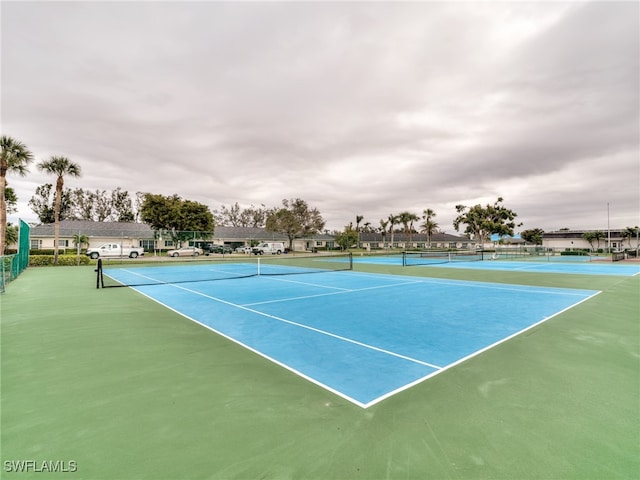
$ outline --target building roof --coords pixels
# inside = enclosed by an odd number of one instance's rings
[[[469,242],[473,243],[473,241],[467,237],[442,233],[434,233],[428,238],[426,234],[420,233],[414,233],[409,236],[402,232],[395,232],[393,235],[394,242],[402,242],[409,241],[409,237],[412,242],[426,242],[429,240],[432,242],[453,242],[460,243]],[[361,232],[360,235],[360,241],[367,242],[381,242],[383,238],[381,233]],[[391,240],[391,234],[387,233],[384,238],[385,241],[390,242]]]
[[[129,237],[133,236],[137,238],[154,238],[154,232],[149,225],[143,223],[125,222],[99,222],[79,220],[64,220],[60,222],[60,236],[72,236],[78,234],[90,237]],[[30,235],[38,237],[54,237],[54,223],[31,226]]]
[[[107,237],[120,238],[133,237],[141,239],[153,239],[155,231],[147,224],[130,222],[100,222],[77,220],[65,220],[60,222],[60,237],[70,237],[79,234],[91,237]],[[281,233],[269,232],[263,228],[245,227],[236,227],[216,226],[213,237],[219,239],[260,240],[265,241],[269,240],[280,241],[288,240],[287,236]],[[54,237],[54,223],[31,226],[31,237]],[[333,235],[317,234],[305,238],[320,240],[334,240]]]

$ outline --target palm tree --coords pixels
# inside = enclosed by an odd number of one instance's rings
[[[393,248],[394,240],[394,226],[399,223],[398,222],[398,216],[396,215],[390,214],[388,217],[389,231],[391,234],[391,241],[390,239],[391,244],[391,248]]]
[[[363,220],[364,216],[360,215],[356,215],[356,230],[358,238],[357,243],[358,243],[358,247],[360,247],[360,222]]]
[[[434,211],[430,209],[424,209],[422,218],[426,221],[421,225],[423,232],[427,234],[427,248],[430,248],[430,242],[432,234],[437,230],[438,224],[431,219],[437,215]]]
[[[411,239],[411,235],[412,225],[410,228],[410,224],[414,221],[418,219],[417,215],[407,211],[405,211],[398,214],[398,223],[402,223],[404,228],[405,238],[405,249],[407,249],[407,243],[410,243]]]
[[[4,255],[6,239],[7,217],[7,211],[5,198],[6,182],[6,174],[10,172],[24,176],[27,172],[28,164],[34,159],[32,154],[25,145],[7,136],[2,136],[0,139],[0,256]]]
[[[380,222],[380,231],[382,235],[383,246],[386,242],[386,228],[389,222],[390,221],[386,220],[380,219],[379,224]]]
[[[593,238],[596,240],[597,244],[597,248],[599,251],[599,246],[600,240],[604,239],[606,236],[604,232],[599,230],[594,232],[593,233]]]
[[[65,157],[59,156],[52,156],[49,161],[43,161],[38,164],[38,168],[48,173],[57,175],[56,190],[54,213],[54,265],[58,265],[59,226],[60,218],[60,208],[65,175],[76,177],[80,177],[80,167]]]
[[[73,244],[77,247],[79,246],[81,249],[82,245],[84,245],[89,243],[89,238],[85,235],[78,233],[79,234],[74,234],[73,239]]]
[[[631,249],[631,241],[635,236],[637,239],[638,233],[638,227],[625,227],[627,228],[623,231],[621,235],[624,242],[624,238],[628,239],[629,249]]]

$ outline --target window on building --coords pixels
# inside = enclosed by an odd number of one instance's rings
[[[30,249],[41,249],[42,247],[42,240],[40,239],[30,239]]]
[[[155,240],[140,240],[140,245],[144,250],[148,251],[155,250]]]

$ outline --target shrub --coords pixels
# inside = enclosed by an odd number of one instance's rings
[[[30,255],[29,260],[29,266],[54,266],[54,255]],[[58,266],[74,266],[78,265],[78,257],[75,255],[59,255],[58,260]],[[89,257],[85,256],[79,256],[79,265],[89,265],[90,261]]]

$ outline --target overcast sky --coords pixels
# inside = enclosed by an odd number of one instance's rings
[[[374,226],[391,214],[407,210],[420,215],[426,207],[435,211],[441,230],[454,234],[455,205],[493,204],[500,195],[527,229],[623,228],[640,224],[640,4],[636,2],[487,2],[222,3],[216,2],[1,2],[1,131],[28,145],[38,161],[61,154],[82,167],[82,178],[67,178],[65,187],[173,194],[208,205],[213,210],[224,204],[280,206],[283,198],[301,198],[321,211],[329,229],[341,229],[359,215]],[[27,177],[7,176],[19,199],[19,214],[9,217],[38,221],[27,204],[38,186],[56,180],[38,171],[34,162]]]

